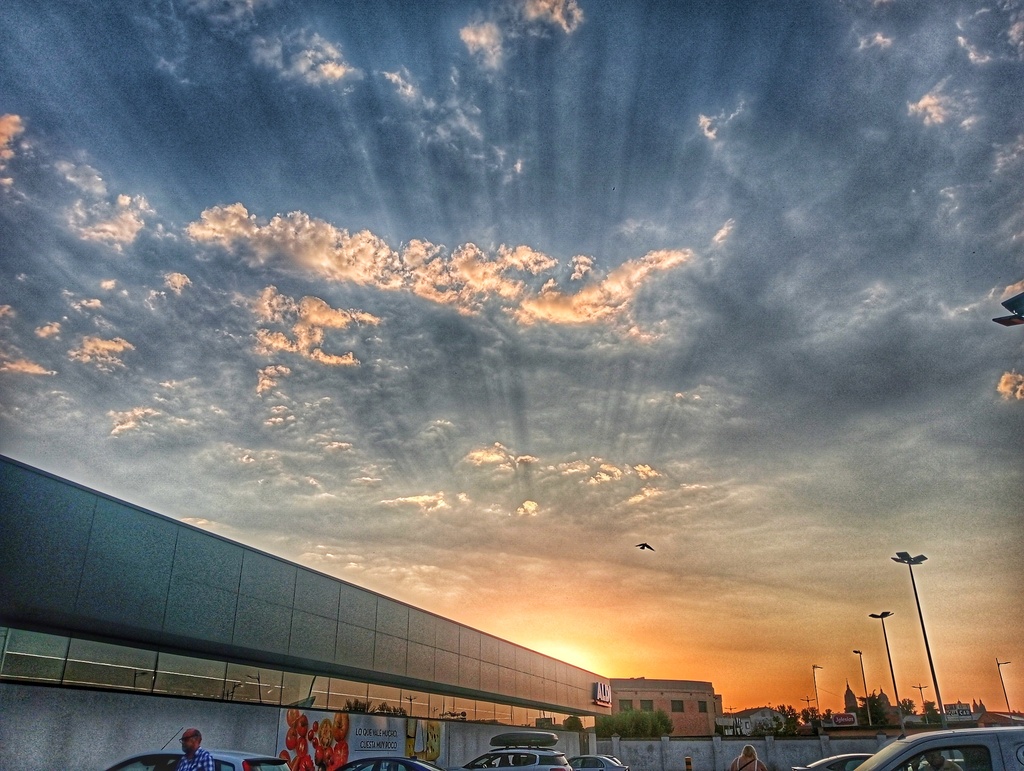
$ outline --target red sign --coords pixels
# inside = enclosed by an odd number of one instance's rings
[[[852,726],[857,725],[857,716],[852,713],[836,713],[838,714],[833,714],[832,719],[833,724],[837,726]]]

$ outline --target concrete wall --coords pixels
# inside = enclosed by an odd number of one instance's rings
[[[746,744],[752,744],[770,771],[787,771],[794,766],[803,766],[825,757],[850,752],[875,752],[890,740],[882,734],[875,737],[839,738],[824,736],[779,738],[771,737],[716,737],[680,739],[665,737],[659,740],[645,740],[603,739],[593,742],[597,752],[616,756],[629,766],[632,771],[685,771],[685,757],[691,757],[693,771],[724,771]]]
[[[79,771],[99,771],[133,753],[165,746],[178,749],[178,736],[184,727],[199,727],[205,747],[243,750],[276,756],[280,707],[100,691],[0,682],[0,771],[67,768]],[[447,721],[441,755],[437,762],[440,766],[461,765],[490,749],[489,738],[510,728],[504,726]],[[561,738],[557,747],[569,755],[579,754],[579,735],[572,732],[557,732]]]

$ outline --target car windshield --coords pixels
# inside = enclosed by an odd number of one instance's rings
[[[107,771],[174,771],[181,754],[154,753],[122,762],[112,767]]]
[[[502,760],[505,756],[499,753],[486,753],[467,764],[464,768],[471,769],[479,769],[496,768],[502,765]],[[505,766],[510,765],[506,759]]]
[[[857,771],[874,771],[874,769],[884,767],[889,764],[890,760],[905,750],[907,746],[907,741],[901,739],[888,744],[857,767]]]

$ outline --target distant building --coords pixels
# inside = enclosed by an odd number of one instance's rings
[[[1016,712],[995,712],[983,711],[977,717],[977,726],[982,727],[1011,726],[1024,726],[1024,713]]]
[[[783,722],[784,718],[782,713],[769,706],[746,709],[723,715],[716,720],[716,724],[722,728],[725,735],[735,735],[750,736],[760,724],[772,725],[776,719]]]
[[[714,692],[712,682],[681,680],[651,679],[641,678],[610,678],[612,698],[612,713],[634,710],[656,711],[660,709],[670,716],[673,726],[672,736],[709,736],[715,733],[716,718],[722,715],[722,697]]]

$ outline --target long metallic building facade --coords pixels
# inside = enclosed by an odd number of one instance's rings
[[[609,679],[532,650],[89,489],[0,456],[0,624],[8,628],[275,669],[494,702],[558,713],[595,716],[610,713]]]

